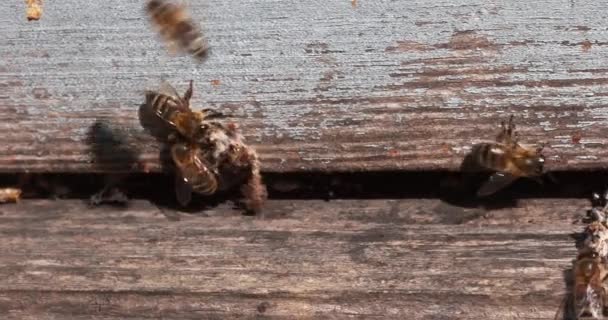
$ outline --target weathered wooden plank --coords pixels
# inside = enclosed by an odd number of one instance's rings
[[[498,3],[472,0],[444,1],[358,1],[354,7],[350,1],[192,1],[193,15],[202,19],[212,47],[212,55],[203,65],[195,65],[189,57],[169,57],[143,16],[141,1],[63,1],[45,3],[45,13],[39,22],[26,22],[23,3],[6,1],[0,4],[0,132],[4,138],[0,154],[0,171],[125,171],[121,157],[110,157],[103,168],[94,166],[93,148],[86,143],[88,133],[96,120],[105,120],[125,135],[126,144],[153,170],[159,169],[157,143],[140,129],[136,111],[143,98],[143,90],[156,87],[163,77],[184,88],[187,79],[196,79],[195,103],[232,113],[241,124],[246,137],[260,150],[266,171],[279,172],[301,170],[456,169],[471,144],[492,137],[498,121],[515,112],[528,142],[548,142],[549,169],[605,168],[608,133],[604,100],[608,92],[605,62],[608,51],[608,34],[603,26],[605,18],[597,1],[530,1],[511,0]]]
[[[576,253],[575,242],[569,234],[580,231],[588,202],[580,199],[520,201],[517,207],[492,210],[457,207],[436,200],[308,201],[270,201],[265,218],[246,216],[222,206],[197,214],[162,211],[144,201],[134,201],[129,209],[94,208],[87,211],[83,203],[75,201],[26,201],[18,205],[8,205],[0,207],[0,311],[4,319],[146,319],[151,318],[178,319],[267,317],[275,319],[325,317],[329,318],[488,319],[548,319],[558,313],[567,290],[567,272]]]

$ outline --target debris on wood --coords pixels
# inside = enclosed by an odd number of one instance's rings
[[[43,0],[26,0],[27,7],[26,12],[28,21],[37,20],[41,19],[42,12],[42,8]]]
[[[119,189],[114,187],[112,188],[105,188],[99,192],[90,197],[89,204],[92,206],[98,206],[104,204],[120,205],[123,206],[128,205],[129,199],[126,194]]]

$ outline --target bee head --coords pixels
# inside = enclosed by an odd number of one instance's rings
[[[529,157],[524,160],[524,165],[525,171],[530,173],[534,175],[539,175],[543,174],[545,161],[545,157],[542,155],[538,155],[534,157]]]

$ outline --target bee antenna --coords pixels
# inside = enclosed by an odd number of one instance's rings
[[[189,102],[193,94],[193,81],[192,78],[189,82],[189,86],[185,93],[184,92],[183,100],[186,100],[184,101]]]

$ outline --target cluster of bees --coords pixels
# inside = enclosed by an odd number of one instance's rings
[[[173,86],[167,82],[162,82],[158,90],[147,90],[145,96],[145,105],[151,113],[158,117],[168,133],[162,140],[168,144],[175,173],[175,192],[178,202],[185,207],[189,204],[193,194],[210,195],[220,190],[228,190],[238,186],[245,199],[244,203],[247,210],[253,212],[259,212],[267,197],[267,191],[260,175],[260,164],[256,151],[246,144],[235,123],[219,121],[226,116],[220,112],[209,109],[193,110],[190,102],[193,92],[193,80],[183,95],[179,95]],[[171,54],[178,52],[187,53],[200,62],[208,56],[209,47],[199,25],[191,18],[184,4],[166,0],[148,0],[144,9],[150,21],[166,44]],[[42,13],[42,0],[26,0],[26,12],[28,20],[39,20]],[[22,190],[17,188],[0,189],[0,202],[18,202]],[[92,198],[92,202],[99,203],[108,200],[105,190]]]
[[[258,212],[267,197],[266,188],[261,179],[259,159],[255,151],[246,144],[235,123],[220,122],[225,117],[222,113],[211,109],[194,110],[189,103],[193,93],[193,84],[191,80],[188,88],[182,96],[167,82],[163,82],[158,90],[146,92],[146,107],[161,120],[169,132],[163,140],[170,146],[170,152],[175,171],[175,191],[178,202],[185,207],[191,201],[192,193],[210,195],[219,190],[226,190],[240,185],[247,209]],[[478,168],[494,172],[476,193],[481,197],[490,195],[509,185],[521,176],[537,179],[543,174],[544,158],[542,154],[543,147],[531,148],[520,145],[512,115],[507,124],[504,121],[494,142],[476,144],[467,158]],[[189,15],[184,5],[167,0],[148,0],[144,9],[150,21],[167,45],[168,50],[173,53],[177,51],[189,54],[200,62],[208,56],[209,46],[199,27]],[[26,0],[28,7],[28,19],[39,19],[41,12],[42,0]],[[0,194],[0,202],[16,201],[19,197],[18,189],[12,190],[8,190]]]
[[[583,318],[604,319],[604,309],[608,301],[608,288],[606,285],[606,279],[608,275],[608,203],[608,193],[607,191],[602,199],[595,193],[594,200],[603,200],[603,205],[592,208],[591,213],[591,221],[586,227],[583,233],[583,242],[579,249],[577,257],[574,263],[574,286],[573,291],[574,305],[574,309],[577,319]]]
[[[222,113],[211,109],[192,110],[190,102],[193,92],[193,81],[190,81],[188,88],[182,96],[167,82],[162,82],[159,91],[146,91],[146,104],[170,129],[166,142],[170,144],[170,154],[176,169],[175,189],[177,201],[185,207],[190,201],[193,192],[208,196],[219,190],[226,190],[239,185],[245,200],[245,207],[252,212],[259,212],[267,196],[266,188],[261,179],[259,159],[255,151],[245,143],[236,123],[225,123],[217,120],[225,117]],[[169,46],[169,50],[186,52],[201,61],[208,55],[209,47],[199,27],[189,16],[184,6],[163,0],[149,0],[145,9],[161,36]]]

